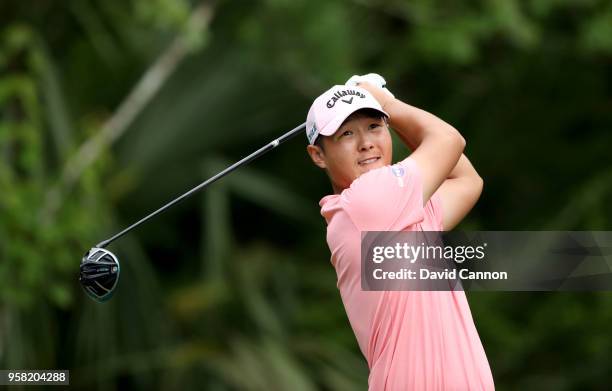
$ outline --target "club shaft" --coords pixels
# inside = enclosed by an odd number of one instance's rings
[[[274,140],[242,159],[235,163],[178,197],[121,231],[110,238],[103,241],[95,246],[102,249],[115,240],[121,237],[130,231],[143,223],[153,217],[174,205],[210,184],[228,174],[237,168],[253,160],[278,146],[283,142],[293,137],[304,129],[306,124],[303,123],[280,137]]]

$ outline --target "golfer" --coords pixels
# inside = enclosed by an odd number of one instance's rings
[[[307,152],[315,165],[325,170],[331,182],[333,193],[320,199],[321,213],[327,223],[327,240],[331,253],[331,262],[337,272],[337,285],[349,320],[361,350],[369,366],[369,390],[377,391],[432,390],[494,390],[494,384],[490,368],[463,291],[361,291],[360,240],[362,231],[436,231],[449,230],[456,226],[475,204],[481,194],[483,182],[463,152],[466,142],[455,128],[431,114],[398,100],[377,82],[381,77],[373,74],[356,78],[362,81],[355,86],[336,85],[315,99],[308,113],[306,128],[308,141]],[[413,152],[392,166],[392,142],[389,125]]]

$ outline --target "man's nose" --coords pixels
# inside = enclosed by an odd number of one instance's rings
[[[373,143],[370,137],[366,134],[362,133],[360,137],[359,144],[359,150],[362,151],[366,151],[373,148]]]

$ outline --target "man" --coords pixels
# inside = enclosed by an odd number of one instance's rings
[[[358,86],[334,86],[315,100],[308,114],[306,131],[309,142],[307,151],[315,165],[325,170],[335,193],[320,200],[321,212],[327,223],[327,241],[331,251],[331,261],[337,272],[339,290],[352,328],[370,369],[369,390],[493,390],[494,385],[488,362],[476,329],[463,291],[436,292],[422,291],[361,291],[360,243],[362,231],[436,231],[449,230],[456,226],[473,206],[481,194],[483,182],[463,153],[465,141],[455,128],[433,115],[396,99],[385,89],[368,82],[380,79],[364,77]],[[402,141],[414,152],[392,167],[392,142],[388,125],[396,131]]]

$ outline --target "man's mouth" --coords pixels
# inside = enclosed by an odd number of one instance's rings
[[[362,166],[363,166],[377,162],[380,158],[380,156],[375,156],[377,157],[373,157],[365,159],[358,161],[358,164]]]

